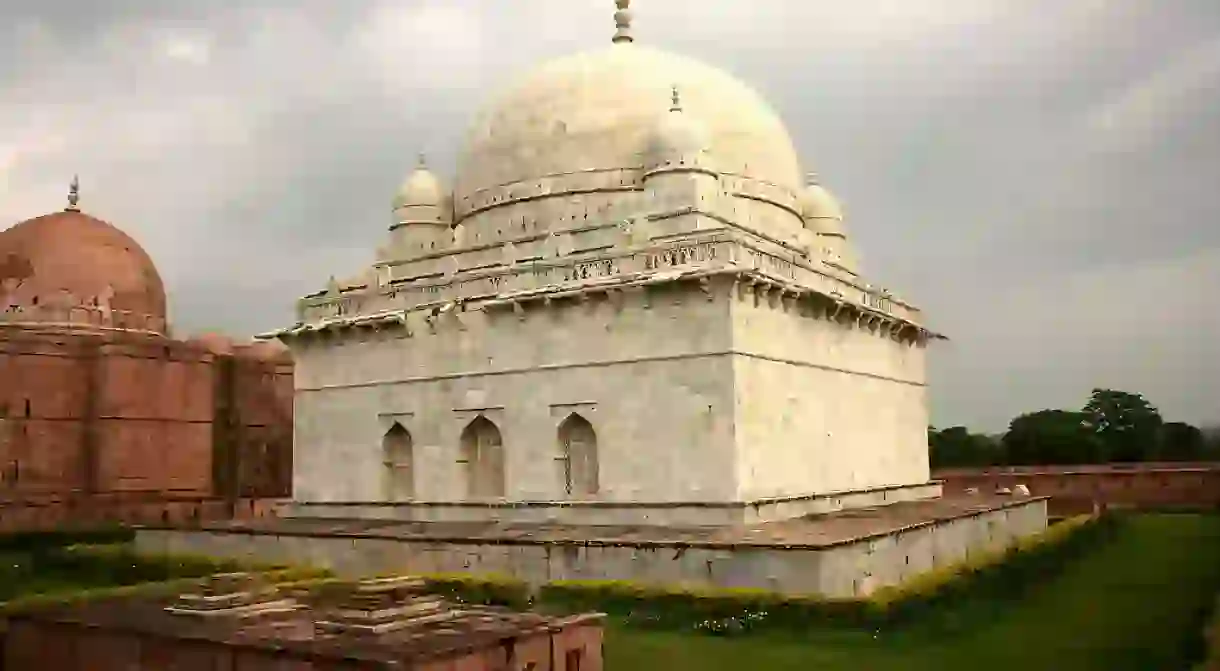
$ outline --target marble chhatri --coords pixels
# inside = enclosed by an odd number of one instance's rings
[[[389,232],[368,268],[298,301],[298,324],[264,335],[288,343],[296,360],[294,514],[446,522],[489,520],[584,524],[703,524],[752,523],[937,496],[927,468],[925,351],[933,338],[917,308],[862,276],[839,203],[799,158],[780,116],[754,90],[719,69],[635,43],[628,3],[620,1],[615,38],[604,48],[560,58],[528,74],[476,117],[450,185],[420,159],[394,198]]]

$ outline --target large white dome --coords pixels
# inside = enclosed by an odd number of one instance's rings
[[[512,192],[524,193],[545,187],[544,197],[587,192],[590,173],[643,170],[652,134],[669,110],[672,87],[680,89],[683,112],[698,120],[707,129],[708,163],[718,171],[754,183],[764,192],[791,194],[793,201],[803,188],[800,165],[785,125],[760,95],[731,75],[697,61],[628,42],[619,42],[597,51],[560,58],[537,68],[480,115],[470,132],[458,164],[454,196],[458,219],[514,198]]]

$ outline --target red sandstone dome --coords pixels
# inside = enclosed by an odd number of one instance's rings
[[[0,232],[0,309],[9,321],[104,326],[164,332],[166,326],[166,296],[162,280],[152,260],[137,242],[118,228],[69,206],[67,210],[30,219]]]

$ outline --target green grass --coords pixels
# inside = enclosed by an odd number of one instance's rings
[[[667,671],[756,669],[760,671],[795,669],[886,671],[961,670],[1169,671],[1186,668],[1198,656],[1202,624],[1220,586],[1220,515],[1165,514],[1124,518],[1114,538],[1074,561],[1061,572],[1010,601],[979,601],[959,603],[920,623],[897,631],[865,632],[816,632],[800,638],[775,636],[731,638],[639,630],[612,625],[606,636],[606,668],[663,669]]]

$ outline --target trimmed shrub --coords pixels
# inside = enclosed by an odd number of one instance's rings
[[[474,575],[456,573],[454,574],[427,574],[420,576],[425,582],[430,593],[441,596],[450,601],[458,603],[508,607],[521,610],[529,608],[532,604],[530,588],[525,582],[508,576],[500,576],[492,574]]]
[[[673,588],[614,581],[556,581],[541,587],[538,600],[545,606],[569,612],[582,611],[601,611],[634,626],[667,629],[692,629],[710,634],[726,636],[747,633],[765,625],[767,629],[804,630],[814,626],[860,625],[868,621],[869,603],[858,599],[838,599],[815,596],[787,595],[760,589]]]

